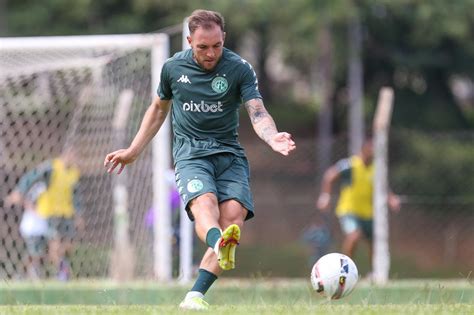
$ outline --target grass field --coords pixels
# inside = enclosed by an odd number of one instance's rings
[[[474,283],[467,280],[448,281],[436,280],[409,280],[392,282],[385,287],[377,287],[361,282],[353,293],[347,298],[337,301],[328,301],[321,298],[311,290],[309,281],[303,279],[297,280],[266,280],[262,279],[244,280],[220,279],[208,294],[207,299],[211,306],[210,310],[204,313],[222,314],[351,314],[474,314]],[[5,282],[0,286],[0,314],[157,314],[184,314],[177,307],[189,286],[173,284],[165,285],[158,285],[151,283],[130,283],[121,285],[100,281],[64,283],[47,282],[43,283]]]

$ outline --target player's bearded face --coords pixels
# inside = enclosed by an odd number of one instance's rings
[[[188,41],[192,48],[195,61],[204,69],[209,71],[215,68],[222,55],[225,34],[217,25],[210,29],[205,29],[199,26],[192,35],[188,37]]]

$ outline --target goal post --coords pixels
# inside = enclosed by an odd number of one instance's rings
[[[169,114],[156,136],[152,139],[153,160],[153,189],[154,233],[155,237],[154,248],[154,272],[155,276],[159,281],[166,282],[172,280],[172,232],[171,207],[169,199],[170,191],[169,181],[166,180],[169,169],[172,167],[170,150],[171,150],[170,136],[171,130]],[[152,81],[153,97],[155,97],[160,78],[160,71],[163,65],[169,54],[169,43],[167,43],[166,49],[162,50],[158,49],[153,50],[152,57],[152,62],[154,70],[152,74]],[[168,152],[168,154],[160,154],[163,152]]]
[[[194,224],[190,221],[188,217],[185,209],[183,203],[181,203],[180,216],[180,244],[179,253],[180,258],[179,263],[179,280],[182,284],[191,281],[193,274],[193,234]],[[183,20],[182,29],[182,50],[190,48],[187,38],[189,34],[188,22],[187,18]]]
[[[121,175],[115,177],[113,181],[114,219],[114,243],[110,261],[110,274],[111,278],[117,281],[129,281],[133,279],[135,266],[135,255],[130,242],[129,231],[129,217],[128,204],[129,194],[126,186],[127,182],[128,169],[124,169]],[[133,102],[134,92],[130,89],[125,89],[120,93],[116,107],[112,124],[114,132],[115,143],[115,147],[119,148],[127,146],[126,128],[131,106]]]
[[[389,276],[390,262],[389,239],[388,209],[387,202],[389,190],[388,181],[388,135],[390,124],[393,105],[393,89],[389,87],[384,87],[380,90],[373,124],[374,142],[374,195],[373,199],[374,209],[374,219],[373,256],[372,258],[374,282],[379,285],[383,285],[387,283]]]
[[[57,156],[67,144],[74,146],[80,150],[79,164],[82,175],[82,200],[86,224],[84,232],[78,231],[76,250],[73,258],[73,271],[77,277],[107,277],[108,262],[112,248],[127,248],[127,236],[123,237],[125,228],[135,257],[123,254],[118,259],[124,260],[135,258],[134,275],[149,277],[149,272],[162,281],[171,278],[171,232],[169,216],[169,184],[163,175],[171,166],[170,124],[168,119],[153,142],[135,163],[127,167],[126,176],[117,181],[105,173],[102,163],[105,154],[117,148],[118,142],[131,142],[139,127],[144,114],[152,99],[156,94],[162,65],[169,56],[169,37],[165,34],[129,34],[123,35],[55,36],[37,37],[0,38],[0,148],[0,175],[5,176],[1,198],[13,190],[19,177],[27,171],[43,161]],[[3,221],[14,232],[1,235],[2,243],[7,244],[0,254],[10,260],[0,266],[0,274],[25,276],[21,271],[27,260],[27,254],[16,230],[21,214],[1,209],[5,214]],[[161,209],[150,223],[145,220],[150,209]],[[113,127],[115,116],[120,117],[121,125]],[[116,218],[126,216],[126,221],[114,220],[114,212]],[[127,222],[117,228],[114,222]],[[119,106],[125,106],[127,113]]]

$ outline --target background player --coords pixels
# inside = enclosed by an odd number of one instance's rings
[[[334,184],[340,180],[341,188],[340,194],[336,209],[336,214],[339,219],[340,225],[344,235],[342,247],[342,252],[350,257],[354,257],[354,253],[358,243],[362,238],[368,242],[370,262],[372,257],[373,212],[373,177],[374,173],[373,160],[373,145],[372,136],[365,139],[359,154],[343,159],[337,162],[326,171],[323,177],[321,185],[321,192],[316,202],[316,206],[323,211],[328,211],[330,207],[332,189]],[[390,209],[397,212],[400,208],[400,200],[398,196],[390,192],[388,198],[388,204]]]

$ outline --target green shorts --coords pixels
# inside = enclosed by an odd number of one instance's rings
[[[363,219],[357,216],[350,214],[339,217],[341,227],[344,233],[345,234],[349,234],[356,231],[356,230],[360,230],[363,234],[368,240],[372,240],[373,232],[373,220]]]
[[[182,160],[176,163],[175,168],[175,172],[177,187],[186,210],[190,219],[195,220],[189,208],[189,202],[195,198],[206,193],[212,193],[216,195],[219,203],[224,201],[233,199],[241,203],[248,212],[245,220],[251,219],[254,215],[254,208],[252,194],[250,188],[250,173],[248,161],[245,157],[237,156],[231,153],[221,153],[212,155],[188,160]]]
[[[47,219],[48,225],[48,229],[47,236],[49,240],[54,239],[59,239],[65,241],[72,241],[75,235],[74,219],[70,218],[56,217],[51,217]]]
[[[26,248],[28,252],[31,257],[40,257],[46,254],[47,244],[47,239],[43,236],[29,236],[24,238],[25,242]]]

